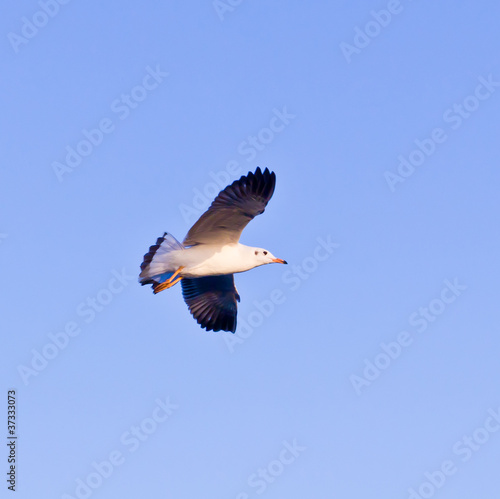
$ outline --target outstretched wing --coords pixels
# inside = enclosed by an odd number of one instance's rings
[[[183,278],[181,282],[183,297],[191,313],[201,327],[209,331],[218,331],[222,330],[236,332],[237,301],[241,301],[234,284],[234,278],[232,274],[216,276],[208,276],[197,278]]]
[[[207,244],[220,244],[237,243],[244,228],[254,217],[264,212],[266,206],[273,194],[275,187],[276,177],[274,172],[270,172],[266,167],[263,173],[259,167],[254,173],[249,173],[233,183],[220,192],[209,208],[190,229],[183,244],[189,246],[202,243]]]

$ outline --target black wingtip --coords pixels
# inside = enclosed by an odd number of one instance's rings
[[[249,173],[248,175],[252,175],[260,177],[266,177],[268,176],[275,177],[275,173],[269,170],[269,169],[270,168],[266,167],[263,172],[260,167],[257,167],[254,173],[250,172]]]

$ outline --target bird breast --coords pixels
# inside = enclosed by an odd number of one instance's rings
[[[211,275],[219,275],[243,272],[255,267],[255,263],[248,251],[244,251],[246,247],[240,244],[231,244],[223,246],[200,244],[178,252],[176,256],[177,264],[185,267],[180,275],[187,277],[199,277]]]

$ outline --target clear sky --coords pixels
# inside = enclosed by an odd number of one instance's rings
[[[2,262],[2,405],[1,497],[8,497],[8,458],[13,447],[17,499],[146,497],[222,499],[275,498],[497,498],[500,494],[499,282],[500,98],[500,5],[495,2],[390,0],[361,2],[240,1],[236,0],[138,3],[54,0],[6,2],[0,21],[2,156],[0,255]],[[136,282],[143,255],[165,230],[180,240],[220,188],[259,166],[277,172],[277,189],[264,215],[249,223],[241,242],[263,247],[290,264],[265,266],[235,277],[240,299],[237,334],[204,332],[190,316],[178,286],[156,295]],[[7,440],[7,390],[15,390],[17,441]]]

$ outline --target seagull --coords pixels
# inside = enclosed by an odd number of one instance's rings
[[[140,285],[151,284],[154,293],[156,294],[181,282],[183,297],[192,315],[199,325],[207,331],[226,331],[235,332],[237,321],[237,303],[241,300],[235,286],[233,274],[247,271],[259,266],[272,263],[288,264],[285,260],[276,257],[269,251],[261,248],[242,245],[239,241],[242,231],[255,216],[263,213],[275,189],[276,175],[267,168],[263,171],[258,167],[254,173],[250,172],[234,182],[219,193],[208,209],[190,229],[182,244],[170,234],[165,232],[144,256],[139,277]]]

